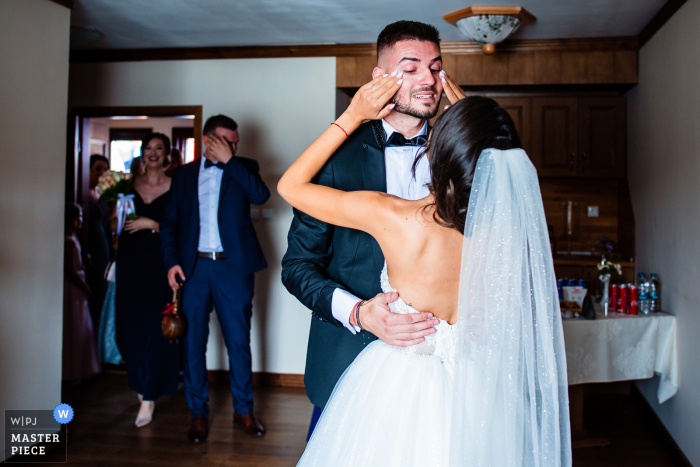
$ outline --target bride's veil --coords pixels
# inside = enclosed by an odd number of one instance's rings
[[[455,388],[451,424],[450,465],[508,467],[571,466],[571,450],[565,353],[562,327],[552,259],[541,196],[536,172],[526,153],[520,149],[506,150],[486,149],[480,156],[476,166],[465,225],[460,288],[457,349],[455,363]]]

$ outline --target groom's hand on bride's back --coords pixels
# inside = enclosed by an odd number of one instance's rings
[[[423,313],[401,314],[391,312],[388,304],[398,299],[398,293],[381,293],[363,304],[360,309],[360,324],[363,329],[373,334],[387,344],[395,346],[405,347],[418,344],[424,341],[425,336],[436,332],[435,326],[440,322],[433,318],[432,313]],[[355,317],[351,316],[351,322],[355,324]]]

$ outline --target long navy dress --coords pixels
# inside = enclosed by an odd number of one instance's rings
[[[161,250],[159,233],[147,229],[132,233],[121,231],[117,253],[115,311],[116,340],[127,370],[129,386],[147,400],[155,400],[159,395],[177,393],[180,352],[180,343],[168,343],[161,331],[162,312],[172,299],[172,291],[169,287]],[[149,218],[160,223],[169,197],[169,190],[147,205],[137,192],[134,201],[137,215]]]

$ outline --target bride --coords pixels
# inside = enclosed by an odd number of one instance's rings
[[[471,96],[458,101],[439,118],[427,147],[431,171],[430,196],[414,202],[377,192],[346,192],[311,183],[316,174],[346,139],[364,120],[384,118],[394,106],[387,104],[403,82],[386,74],[361,87],[346,112],[299,157],[279,181],[278,192],[292,206],[324,222],[364,231],[376,238],[387,260],[380,281],[384,292],[397,291],[400,298],[390,305],[392,313],[432,312],[440,321],[435,333],[426,336],[414,347],[396,348],[378,340],[367,346],[339,380],[298,466],[533,466],[571,466],[571,454],[566,372],[562,329],[552,261],[537,175],[525,152],[519,149],[519,140],[511,118],[494,100]]]

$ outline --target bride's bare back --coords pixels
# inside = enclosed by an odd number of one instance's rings
[[[458,291],[463,240],[463,235],[456,230],[438,225],[433,218],[434,209],[430,205],[431,197],[415,201],[408,201],[387,195],[380,201],[387,204],[377,222],[383,224],[383,229],[374,235],[381,247],[387,262],[388,275],[391,283],[405,302],[417,310],[433,313],[435,317],[445,320],[452,325],[457,319]]]

